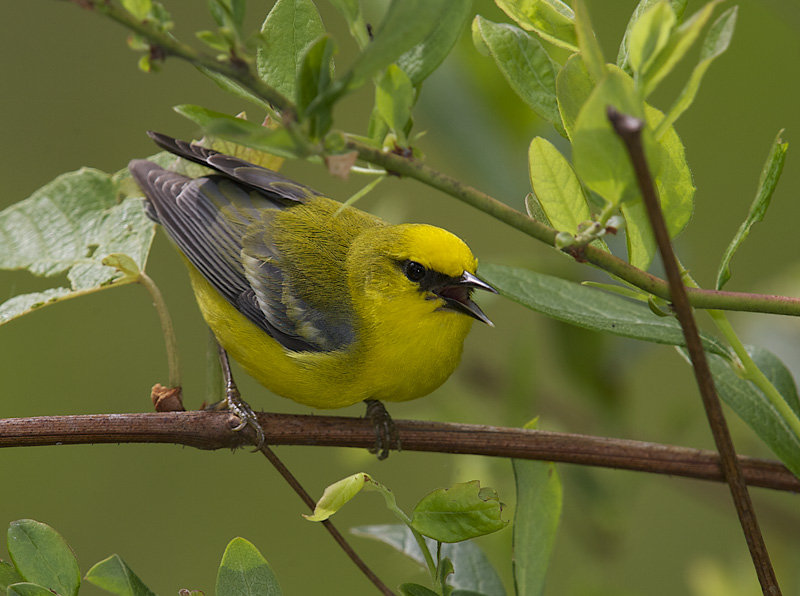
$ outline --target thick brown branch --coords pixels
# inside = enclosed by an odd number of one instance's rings
[[[573,434],[465,424],[395,420],[404,450],[468,454],[552,461],[687,477],[720,482],[723,478],[718,454],[710,451],[645,442]],[[230,430],[235,421],[226,412],[189,412],[31,417],[0,420],[0,447],[114,443],[171,443],[205,449],[231,448],[243,445],[243,436]],[[271,445],[305,445],[368,448],[374,444],[374,429],[366,419],[326,416],[307,416],[261,413],[258,418],[264,429],[266,442]],[[739,460],[745,480],[753,486],[796,492],[800,492],[800,481],[779,462],[741,456]]]

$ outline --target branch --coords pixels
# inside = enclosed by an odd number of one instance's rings
[[[391,173],[412,178],[454,197],[546,244],[554,247],[556,230],[503,203],[495,198],[434,169],[420,161],[393,153],[385,152],[356,139],[349,137],[345,147],[358,152],[360,159],[382,167]],[[690,304],[696,308],[741,311],[800,316],[800,298],[782,296],[687,288]],[[650,274],[609,253],[590,245],[582,248],[580,258],[662,299],[671,301],[671,294],[667,281]]]
[[[168,33],[157,30],[146,21],[139,21],[128,11],[107,0],[72,0],[77,4],[87,9],[94,10],[148,40],[150,44],[157,47],[163,56],[174,56],[182,59],[197,67],[206,69],[224,76],[236,82],[280,111],[285,124],[294,121],[296,109],[292,102],[258,77],[247,65],[224,61],[198,51],[178,40]]]
[[[721,482],[723,478],[719,455],[711,451],[646,442],[535,430],[422,421],[395,420],[404,450],[541,460],[645,472]],[[247,444],[246,438],[230,429],[238,422],[225,412],[191,411],[181,412],[59,416],[0,419],[0,448],[13,447],[78,444],[169,443],[211,450],[236,448]],[[374,430],[369,420],[359,418],[261,413],[259,417],[268,445],[296,445],[368,448],[374,446]],[[740,455],[739,460],[745,479],[749,485],[777,490],[800,492],[800,480],[779,462]]]
[[[614,129],[625,145],[632,163],[669,283],[672,305],[682,328],[698,386],[715,443],[721,458],[721,465],[725,479],[728,484],[764,595],[780,595],[780,590],[738,460],[699,334],[677,260],[674,253],[656,189],[646,158],[642,139],[643,121],[618,112],[610,106],[607,115]]]

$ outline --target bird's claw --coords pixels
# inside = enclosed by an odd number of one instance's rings
[[[227,410],[239,419],[240,423],[231,429],[235,432],[240,432],[249,426],[256,435],[255,447],[254,451],[260,450],[266,442],[265,435],[263,429],[258,421],[258,417],[250,405],[242,399],[237,387],[233,386],[226,389],[226,399],[211,405],[206,409],[217,410]]]
[[[235,416],[239,418],[240,423],[231,430],[235,432],[240,432],[249,426],[254,432],[256,436],[254,451],[260,451],[266,442],[264,432],[259,422],[257,416],[249,404],[243,400],[232,375],[227,353],[221,345],[217,343],[220,365],[225,383],[225,400],[215,404],[216,409],[227,409]]]
[[[369,399],[365,400],[366,406],[366,418],[369,418],[372,423],[375,434],[375,445],[369,449],[370,453],[377,454],[378,460],[383,460],[387,458],[391,449],[394,448],[398,451],[401,451],[401,442],[394,422],[382,402]]]
[[[237,426],[232,429],[235,432],[240,432],[248,426],[252,428],[256,435],[256,447],[254,451],[260,450],[265,443],[265,435],[263,429],[258,421],[257,415],[249,404],[241,398],[239,391],[235,387],[226,391],[226,397],[227,409],[234,415],[239,418],[240,422]]]

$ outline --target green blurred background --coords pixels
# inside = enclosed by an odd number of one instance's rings
[[[83,569],[112,553],[119,553],[157,593],[172,594],[185,587],[212,594],[216,569],[226,542],[238,535],[252,540],[274,567],[286,594],[369,594],[375,592],[320,527],[301,518],[304,506],[263,460],[247,452],[206,452],[166,445],[104,445],[1,450],[0,527],[25,516],[53,525],[72,544]],[[0,68],[5,76],[0,102],[0,172],[4,185],[0,208],[22,199],[59,174],[85,165],[116,172],[131,159],[155,153],[144,131],[152,129],[185,139],[198,136],[197,129],[169,108],[187,102],[230,113],[253,109],[224,94],[191,67],[171,59],[158,75],[141,74],[121,28],[67,1],[9,2],[0,25]],[[479,297],[496,328],[475,325],[458,374],[430,397],[391,408],[394,417],[519,426],[539,415],[541,428],[710,448],[712,443],[690,370],[672,348],[607,338],[558,324],[498,297]],[[799,178],[792,144],[800,123],[800,5],[793,2],[744,0],[731,49],[713,65],[691,110],[677,123],[698,188],[694,220],[677,243],[680,256],[700,284],[712,286],[718,260],[748,210],[770,142],[783,126],[790,146],[786,169],[769,213],[736,256],[728,289],[798,295]],[[665,477],[562,465],[564,508],[547,593],[588,595],[755,594],[758,590],[728,492],[720,485]],[[156,314],[142,288],[129,286],[47,308],[0,328],[0,417],[149,411],[149,387],[166,379],[166,360]],[[466,30],[456,51],[425,85],[416,113],[416,131],[429,131],[419,144],[430,164],[521,208],[528,189],[526,150],[531,137],[542,134],[563,147],[556,132],[539,124],[510,92],[490,59],[477,55]],[[314,496],[332,481],[363,470],[393,489],[404,509],[433,488],[476,478],[498,489],[512,517],[514,494],[509,461],[473,457],[399,453],[380,463],[361,450],[286,447],[276,450]],[[389,179],[360,206],[393,221],[419,221],[444,226],[464,238],[483,262],[514,264],[573,279],[600,278],[540,244],[414,181]],[[187,406],[197,408],[203,396],[205,331],[179,259],[160,233],[147,270],[164,292],[177,326]],[[800,590],[800,514],[796,496],[755,489],[752,494],[785,594]],[[784,318],[749,315],[732,317],[744,340],[773,348],[796,373],[800,368],[798,322]],[[403,581],[427,581],[418,569],[388,549],[353,537],[354,545],[391,587]],[[635,1],[588,2],[607,57],[612,59]],[[329,177],[321,166],[287,162],[284,173],[343,200],[366,182],[356,176],[346,183]],[[334,518],[340,527],[393,521],[377,495],[364,494]],[[168,2],[181,38],[213,25],[202,1]],[[337,128],[365,133],[371,95],[363,90],[337,109]],[[242,373],[237,378],[245,397],[258,409],[307,413],[306,409],[269,394]],[[511,589],[509,529],[480,540]],[[51,285],[21,272],[1,272],[0,300]],[[343,47],[339,59],[345,65],[353,50],[341,18],[321,0],[323,20]],[[759,440],[731,414],[731,425],[739,452],[769,457]],[[665,109],[691,69],[691,60],[658,91],[654,104]],[[249,24],[257,28],[272,2],[249,2]],[[505,20],[492,3],[475,2],[475,10],[493,20]],[[341,413],[361,416],[361,406]]]

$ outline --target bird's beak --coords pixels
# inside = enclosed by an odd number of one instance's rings
[[[468,315],[493,327],[492,321],[487,317],[476,303],[471,300],[472,289],[480,289],[494,293],[498,293],[494,288],[471,273],[464,271],[461,277],[450,279],[438,289],[433,290],[435,294],[445,300],[447,305],[443,307]]]

